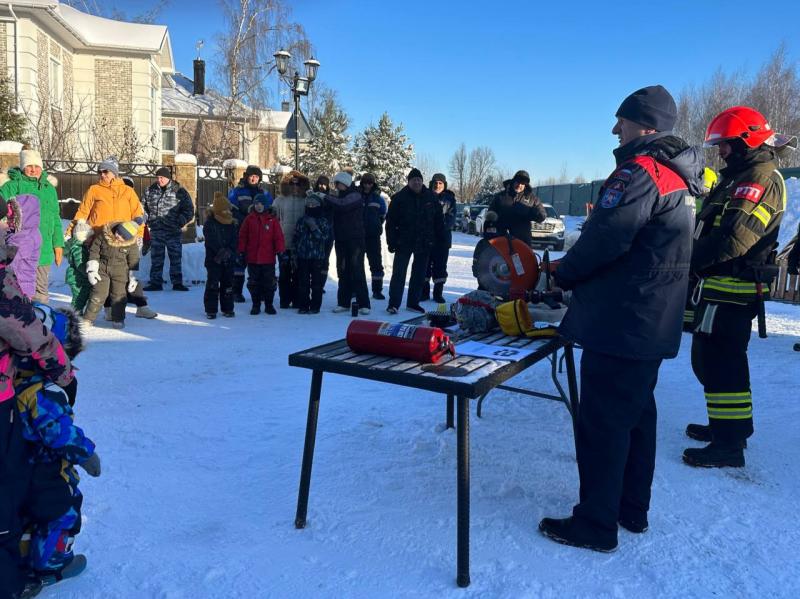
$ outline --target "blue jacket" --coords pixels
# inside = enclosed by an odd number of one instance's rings
[[[244,180],[240,180],[236,187],[232,188],[228,195],[228,199],[232,206],[233,217],[241,224],[249,212],[256,195],[263,194],[267,197],[268,206],[273,203],[273,199],[269,191],[258,186],[251,186],[244,182]]]
[[[558,286],[574,290],[570,306],[558,330],[562,335],[588,350],[629,359],[651,360],[675,357],[679,349],[691,254],[693,221],[692,212],[693,197],[702,191],[703,149],[688,146],[682,140],[665,132],[639,137],[614,151],[618,167],[602,186],[594,209],[584,225],[579,239],[560,262],[555,275]]]
[[[385,202],[378,189],[374,189],[369,195],[362,194],[364,205],[364,213],[363,211],[365,236],[369,238],[380,237],[383,232],[383,225],[385,220],[387,208]]]

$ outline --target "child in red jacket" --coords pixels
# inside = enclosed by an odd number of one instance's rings
[[[261,301],[264,301],[265,313],[272,315],[277,314],[273,304],[276,285],[275,266],[278,254],[285,251],[284,237],[279,220],[270,209],[271,205],[271,195],[257,194],[253,202],[253,208],[240,227],[238,247],[240,264],[247,265],[248,279],[247,284],[253,303],[250,315],[259,315]]]

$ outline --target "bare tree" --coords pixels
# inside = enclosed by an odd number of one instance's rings
[[[474,148],[470,153],[468,167],[468,184],[466,192],[468,198],[474,198],[481,190],[485,181],[494,173],[496,165],[496,159],[493,150],[485,146]]]
[[[428,180],[436,173],[442,172],[438,162],[430,153],[415,151],[415,155],[413,162],[414,166],[422,172],[424,177]]]
[[[465,144],[463,142],[452,156],[449,162],[449,172],[453,180],[453,187],[459,200],[469,202],[473,198],[465,196],[465,191],[468,184],[468,156]]]
[[[568,166],[567,162],[563,162],[561,166],[561,170],[558,179],[558,183],[561,184],[569,183]]]

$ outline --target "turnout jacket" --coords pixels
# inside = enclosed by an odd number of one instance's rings
[[[514,195],[511,186],[511,179],[504,182],[505,189],[494,196],[490,203],[488,210],[495,212],[498,216],[496,223],[498,234],[503,235],[509,234],[515,238],[520,239],[530,246],[533,240],[531,226],[532,221],[539,223],[543,222],[547,216],[545,208],[538,197],[534,195],[531,187],[527,184],[522,193]]]
[[[761,273],[759,268],[766,264],[772,251],[776,246],[787,198],[785,183],[775,164],[773,151],[762,147],[749,151],[741,162],[721,169],[722,180],[707,197],[698,216],[692,258],[692,270],[700,280],[698,292],[700,299],[746,304],[756,300],[756,282],[768,283],[773,275]]]
[[[144,195],[144,210],[147,215],[147,224],[151,231],[162,231],[178,233],[184,225],[191,221],[194,216],[194,206],[188,192],[176,181],[172,180],[163,188],[156,182],[149,186]]]
[[[393,195],[387,212],[386,223],[386,239],[390,252],[398,251],[411,253],[416,252],[429,252],[436,242],[444,237],[444,225],[441,207],[431,191],[424,186],[419,194],[415,194],[409,187],[406,186]]]
[[[638,138],[614,151],[618,166],[601,188],[596,206],[584,225],[579,239],[560,262],[555,274],[559,287],[573,290],[572,300],[559,328],[562,335],[589,350],[629,359],[650,360],[675,357],[679,348],[691,253],[693,194],[701,193],[703,162],[702,149],[687,146],[682,140],[667,133],[657,133]]]

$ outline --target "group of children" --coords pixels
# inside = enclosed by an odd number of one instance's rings
[[[301,314],[320,313],[329,246],[332,232],[330,222],[323,209],[322,198],[313,193],[306,196],[304,214],[294,223],[281,223],[272,209],[272,197],[268,194],[256,194],[249,212],[240,224],[233,217],[230,203],[222,193],[216,192],[212,205],[207,214],[203,229],[206,250],[205,263],[207,273],[204,303],[207,318],[215,319],[219,309],[225,317],[234,317],[234,297],[233,282],[235,269],[246,267],[248,278],[247,284],[252,300],[251,316],[260,314],[262,302],[265,314],[277,314],[273,303],[277,286],[276,264],[286,248],[283,227],[293,227],[294,234],[292,259],[296,261],[296,270],[298,278],[296,307]]]
[[[0,310],[3,344],[0,360],[10,379],[0,392],[3,441],[0,458],[0,503],[3,519],[0,526],[0,591],[13,597],[32,597],[45,585],[76,575],[86,567],[86,557],[73,553],[73,541],[81,526],[82,495],[78,487],[79,477],[74,466],[79,465],[92,476],[99,476],[101,468],[94,444],[72,420],[78,385],[70,363],[83,348],[79,318],[73,311],[30,302],[10,266],[11,256],[4,245],[0,250],[0,277],[2,304]]]

